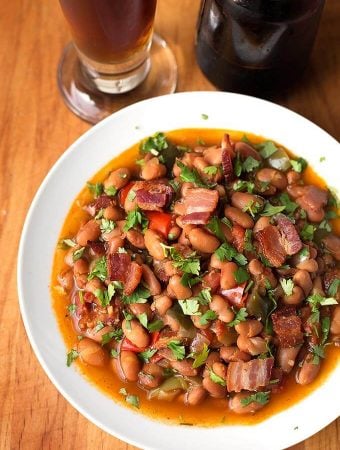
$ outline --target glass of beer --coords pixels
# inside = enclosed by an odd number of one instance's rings
[[[58,86],[67,105],[74,113],[91,123],[95,123],[119,109],[134,102],[150,97],[174,92],[177,80],[177,65],[172,52],[163,39],[153,32],[153,27],[157,0],[59,0],[64,15],[70,27],[73,40],[65,49],[58,66]]]

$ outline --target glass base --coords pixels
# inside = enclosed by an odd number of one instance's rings
[[[128,105],[148,98],[175,92],[177,81],[177,66],[175,58],[172,52],[164,40],[158,35],[154,33],[150,53],[150,59],[146,61],[148,73],[144,81],[131,91],[119,94],[110,94],[99,91],[96,85],[87,74],[80,61],[77,53],[72,43],[68,44],[65,49],[60,60],[57,73],[59,89],[67,106],[78,116],[87,121],[94,124],[118,110]]]

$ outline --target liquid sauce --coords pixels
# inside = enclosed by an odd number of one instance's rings
[[[129,394],[136,394],[140,400],[140,407],[139,411],[155,419],[182,424],[206,426],[210,425],[237,424],[251,425],[260,422],[273,415],[288,408],[301,400],[323,383],[339,361],[339,350],[332,345],[326,347],[326,357],[322,362],[320,373],[314,382],[304,387],[295,383],[295,372],[291,373],[285,383],[282,391],[277,394],[272,394],[270,402],[262,409],[253,415],[237,415],[228,409],[228,400],[208,398],[204,403],[195,407],[184,406],[181,395],[171,402],[156,400],[147,400],[145,393],[133,383],[121,382],[109,365],[104,368],[91,367],[77,361],[73,363],[82,374],[93,384],[115,401],[132,408],[126,403],[123,395],[119,394],[119,389],[125,387]],[[62,293],[57,280],[57,275],[68,267],[64,263],[65,250],[56,249],[53,266],[51,285],[51,290],[53,305],[60,329],[66,344],[65,353],[65,362],[67,353],[77,342],[77,334],[73,328],[72,321],[68,314],[67,307],[70,302],[69,295]],[[226,130],[218,130],[190,129],[188,130],[178,130],[166,133],[167,137],[178,145],[196,146],[198,138],[202,140],[208,145],[219,143]],[[92,197],[87,188],[84,188],[73,203],[60,233],[60,239],[74,236],[77,232],[81,223],[88,219],[88,214],[82,210],[82,206],[91,201]],[[134,162],[139,151],[139,143],[110,162],[95,175],[90,182],[99,182],[104,180],[109,172],[120,167],[128,167],[134,170],[138,170]],[[321,187],[325,187],[325,182],[314,173],[308,166],[304,173],[304,181],[312,183]],[[227,131],[233,139],[240,140],[245,132]],[[263,142],[264,138],[247,133],[247,137],[254,143]],[[339,224],[333,224],[334,228],[339,232]]]

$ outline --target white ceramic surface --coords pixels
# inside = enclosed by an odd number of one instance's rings
[[[277,141],[306,159],[332,187],[340,188],[339,165],[340,145],[324,131],[304,118],[286,109],[262,100],[230,93],[210,92],[193,92],[176,94],[147,100],[131,106],[114,114],[91,129],[81,137],[66,151],[49,172],[35,196],[25,222],[20,244],[18,263],[18,287],[21,312],[28,336],[39,361],[52,382],[67,400],[80,412],[99,427],[125,441],[146,449],[169,450],[176,449],[215,450],[224,448],[242,450],[270,450],[281,449],[301,441],[324,427],[340,414],[339,388],[340,366],[332,373],[327,382],[305,399],[294,406],[257,425],[249,426],[227,426],[211,428],[176,426],[154,421],[140,414],[117,404],[86,381],[73,367],[67,368],[65,362],[66,349],[52,310],[49,288],[53,254],[61,227],[71,203],[84,185],[105,163],[133,144],[157,131],[165,131],[183,128],[222,128],[248,131]],[[320,157],[326,158],[320,163]]]

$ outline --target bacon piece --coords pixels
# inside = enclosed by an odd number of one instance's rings
[[[245,282],[233,288],[225,290],[221,290],[221,295],[225,297],[228,301],[230,303],[238,308],[244,307],[248,294],[244,294],[244,291],[247,284],[247,282]]]
[[[211,213],[207,212],[195,212],[193,213],[187,214],[181,217],[181,222],[186,225],[188,224],[203,225],[207,224],[211,215]]]
[[[103,256],[105,253],[105,248],[104,243],[97,241],[88,241],[87,244],[90,248],[92,253],[96,256]]]
[[[244,249],[245,239],[245,229],[241,226],[237,224],[234,224],[231,230],[231,239],[232,243],[237,250],[238,252],[242,253]]]
[[[107,255],[107,260],[108,276],[111,281],[118,281],[125,282],[127,272],[131,263],[131,257],[126,253],[115,253]]]
[[[230,183],[234,178],[234,172],[233,168],[232,157],[230,153],[227,149],[224,149],[222,153],[222,167],[226,183]]]
[[[99,211],[101,209],[107,208],[109,206],[114,206],[116,205],[116,201],[111,197],[105,194],[103,194],[96,199],[91,203],[85,206],[84,207],[83,209],[88,212],[91,216],[95,216]]]
[[[313,185],[309,185],[301,186],[292,185],[287,187],[287,192],[294,198],[301,208],[305,210],[309,219],[309,220],[318,222],[322,220],[324,213],[323,209],[326,205],[328,200],[328,192],[325,190],[317,187]]]
[[[126,273],[125,280],[124,289],[123,291],[125,295],[131,295],[137,287],[140,282],[142,278],[143,270],[141,266],[137,263],[135,262],[131,262]]]
[[[210,272],[205,275],[204,275],[202,279],[202,283],[204,288],[209,288],[211,289],[211,293],[213,294],[217,292],[220,286],[220,283],[221,273],[217,271],[208,271]]]
[[[221,147],[223,150],[227,150],[227,151],[233,158],[235,155],[235,145],[233,141],[231,139],[229,134],[227,133],[225,133],[222,139],[221,143]]]
[[[229,363],[227,371],[227,380],[226,378],[228,392],[239,392],[243,390],[254,391],[261,387],[267,386],[271,378],[271,374],[274,363],[274,358],[266,358],[262,359],[254,359],[248,362],[238,361]]]
[[[303,341],[302,322],[300,317],[298,317],[295,308],[292,306],[287,306],[275,312],[271,316],[273,324],[273,329],[277,336],[280,344],[282,348],[294,347],[304,342]]]
[[[279,230],[281,234],[281,242],[285,250],[288,255],[293,255],[300,251],[303,245],[297,230],[292,222],[283,214],[277,214],[275,218]]]
[[[160,183],[150,183],[144,188],[138,189],[136,192],[136,197],[138,206],[143,210],[156,211],[160,211],[169,204],[172,198],[173,194],[173,189],[168,185]]]
[[[271,265],[275,267],[279,267],[283,265],[287,255],[285,250],[281,243],[281,236],[277,227],[270,225],[255,233],[255,237],[259,243],[261,252]]]
[[[200,212],[200,213],[205,212],[212,213],[216,209],[219,197],[217,190],[211,190],[204,188],[193,188],[188,190],[184,198],[182,203],[184,212],[183,211],[183,215]]]

